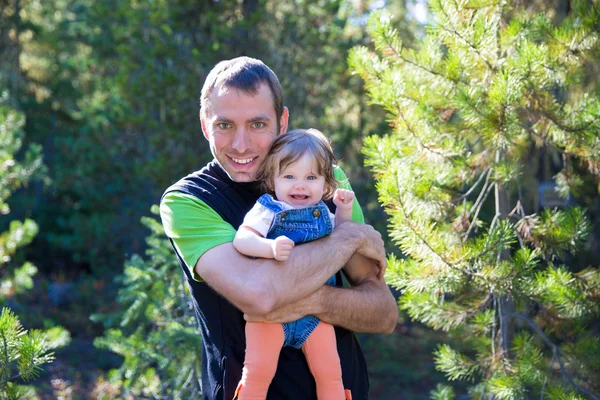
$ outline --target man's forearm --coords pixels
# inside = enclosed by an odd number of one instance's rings
[[[347,222],[336,228],[332,234],[321,239],[294,248],[286,262],[264,259],[250,259],[243,256],[236,251],[231,243],[221,245],[206,252],[198,261],[195,267],[197,273],[214,289],[243,311],[263,315],[304,298],[318,289],[348,261],[356,252],[385,264],[385,254],[380,236],[371,226]]]
[[[386,284],[381,282],[367,281],[355,287],[347,288],[340,288],[325,285],[307,297],[273,311],[265,315],[245,315],[246,319],[253,322],[275,322],[280,323],[294,321],[306,315],[315,315],[325,322],[357,332],[368,333],[391,333],[397,324],[398,316],[398,307]]]
[[[358,286],[349,288],[341,288],[325,286],[316,294],[322,298],[317,301],[316,307],[320,309],[315,315],[325,322],[357,332],[368,333],[391,333],[397,324],[398,316],[398,307],[389,290],[383,282],[367,281]]]
[[[322,320],[357,332],[374,333],[391,333],[397,324],[398,316],[398,307],[394,298],[382,277],[378,277],[378,266],[374,261],[356,253],[344,268],[345,275],[352,287],[348,288],[324,287],[317,292],[315,298],[317,310],[314,314]]]
[[[264,278],[273,285],[271,291],[273,295],[273,310],[304,298],[318,289],[332,276],[343,267],[352,256],[359,243],[357,238],[347,230],[335,232],[333,234],[316,241],[295,247],[291,253],[288,260],[284,264],[261,269],[268,275]]]
[[[352,287],[348,288],[333,287],[326,285],[319,287],[316,291],[297,301],[276,309],[264,315],[245,315],[248,321],[281,322],[288,322],[296,320],[306,315],[315,315],[324,321],[354,331],[368,333],[391,333],[396,325],[398,318],[398,308],[395,300],[383,279],[377,277],[377,269],[373,261],[359,255],[354,255],[344,270]]]

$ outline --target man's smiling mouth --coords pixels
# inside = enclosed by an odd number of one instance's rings
[[[242,164],[247,164],[254,160],[257,157],[251,158],[236,158],[230,157],[235,163]]]

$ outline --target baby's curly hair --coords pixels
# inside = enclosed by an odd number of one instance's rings
[[[274,194],[274,179],[278,173],[289,165],[295,162],[305,154],[311,154],[316,160],[318,167],[318,174],[325,176],[325,188],[323,198],[325,200],[330,199],[333,195],[337,187],[337,182],[334,176],[334,166],[337,162],[330,144],[328,140],[323,133],[315,129],[294,129],[278,137],[272,145],[269,152],[257,173],[256,179],[262,181],[263,189],[270,194]]]

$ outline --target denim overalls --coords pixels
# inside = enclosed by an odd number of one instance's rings
[[[290,209],[286,210],[268,194],[264,194],[258,199],[259,203],[275,213],[274,218],[266,237],[271,240],[281,236],[286,236],[298,244],[318,239],[331,233],[333,228],[328,208],[322,200],[316,205],[298,209]],[[320,321],[317,317],[310,315],[293,322],[283,323],[284,337],[284,346],[289,346],[300,349],[308,337],[318,325]],[[335,286],[335,275],[327,281],[328,285]]]

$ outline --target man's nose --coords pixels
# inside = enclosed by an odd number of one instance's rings
[[[235,135],[232,144],[232,148],[238,152],[239,153],[244,153],[249,147],[249,139],[247,134],[245,128],[238,128],[235,133]]]

